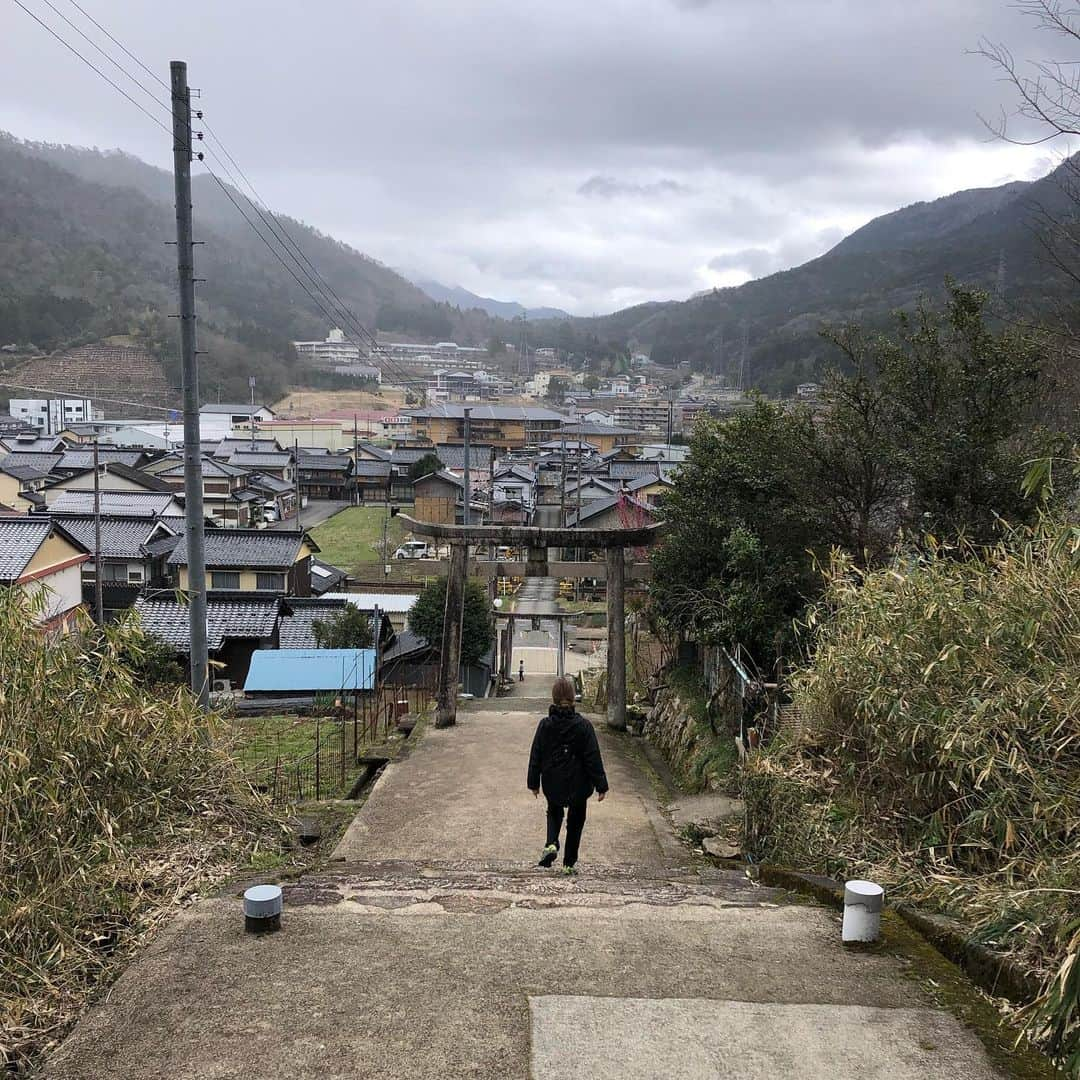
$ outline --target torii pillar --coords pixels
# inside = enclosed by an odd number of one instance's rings
[[[456,724],[456,707],[460,673],[464,594],[467,566],[468,545],[464,542],[452,542],[450,546],[450,558],[447,579],[440,658],[440,670],[436,698],[435,725],[438,729]]]

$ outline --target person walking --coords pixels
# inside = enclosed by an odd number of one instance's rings
[[[542,787],[547,803],[547,839],[537,865],[550,868],[559,852],[559,838],[565,813],[566,833],[563,855],[564,874],[575,874],[581,836],[586,821],[587,801],[595,790],[599,801],[603,801],[609,789],[596,734],[592,724],[576,711],[574,682],[564,676],[553,683],[551,705],[547,715],[540,720],[534,736],[529,759],[527,785],[537,799]]]
[[[523,682],[525,677],[524,664],[522,659],[519,664],[519,682]]]

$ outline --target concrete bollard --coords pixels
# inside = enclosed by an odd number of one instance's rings
[[[279,930],[282,907],[282,889],[275,885],[259,885],[248,888],[243,895],[243,904],[245,920],[245,931],[255,933],[264,933]]]
[[[842,929],[842,941],[846,943],[851,942],[875,942],[880,935],[881,914],[884,902],[884,889],[875,883],[863,880],[853,880],[845,882],[844,895],[844,909]]]

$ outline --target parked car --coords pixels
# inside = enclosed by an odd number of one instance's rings
[[[428,556],[428,545],[425,541],[407,541],[397,548],[394,554],[394,559],[421,559]]]
[[[263,513],[263,519],[268,523],[273,523],[278,521],[278,515],[276,510],[272,508],[264,508]]]

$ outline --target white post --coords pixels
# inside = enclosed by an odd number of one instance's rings
[[[863,880],[853,880],[845,882],[842,933],[842,942],[875,942],[880,935],[880,925],[884,899],[884,889],[875,883]]]

